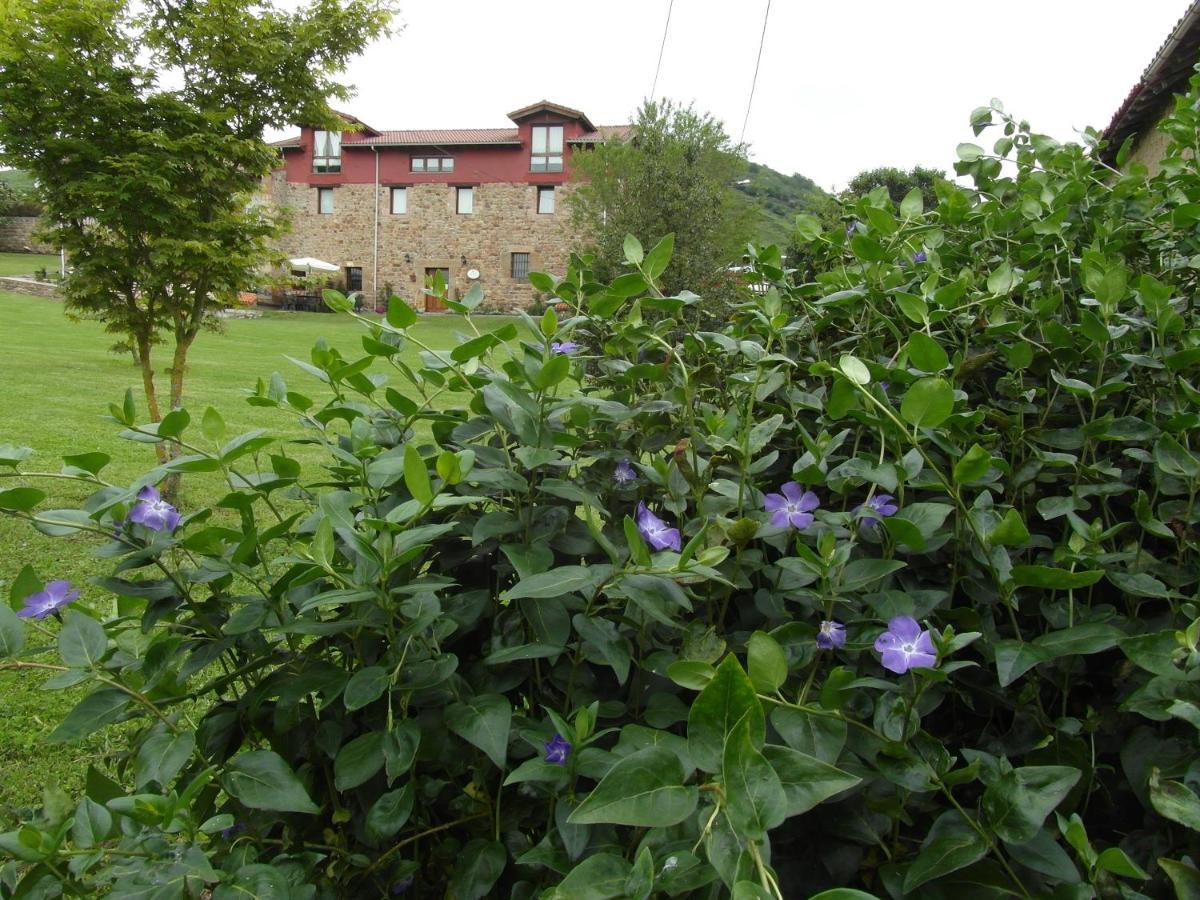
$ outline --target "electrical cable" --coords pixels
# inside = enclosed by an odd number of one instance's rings
[[[669,29],[674,0],[670,0],[659,53],[650,95],[650,100],[654,99],[660,72],[666,43]]]
[[[759,72],[771,4],[771,0],[767,0],[757,57],[749,96],[740,137],[738,142],[739,146],[743,145]]]

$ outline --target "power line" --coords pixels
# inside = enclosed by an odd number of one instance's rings
[[[668,12],[662,38],[657,64],[650,94],[650,99],[653,100],[656,94],[657,82],[659,78],[668,32],[674,0],[670,0],[668,8]]]
[[[739,142],[739,147],[743,144],[756,86],[763,49],[771,4],[771,0],[767,0],[766,8],[764,13],[762,30],[751,87]]]

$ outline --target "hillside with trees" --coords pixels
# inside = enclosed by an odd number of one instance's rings
[[[790,243],[796,214],[815,213],[830,202],[832,196],[807,177],[798,173],[786,175],[768,166],[749,162],[747,176],[749,183],[736,185],[738,191],[757,206],[755,242],[761,245],[774,243],[784,248]]]

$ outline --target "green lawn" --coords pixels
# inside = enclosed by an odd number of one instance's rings
[[[58,472],[62,454],[101,450],[113,458],[103,475],[112,483],[127,483],[154,464],[153,447],[117,439],[118,428],[102,420],[110,402],[119,402],[127,387],[133,387],[144,415],[139,373],[128,357],[106,352],[115,340],[97,323],[66,320],[60,302],[0,292],[0,327],[4,348],[0,363],[0,442],[33,447],[36,452],[24,468]],[[268,312],[262,319],[227,321],[224,334],[203,334],[192,350],[184,400],[195,421],[208,405],[219,408],[231,434],[262,426],[285,439],[301,434],[294,421],[273,411],[248,406],[242,392],[278,370],[291,388],[320,401],[328,396],[322,384],[284,359],[285,354],[304,360],[318,336],[352,359],[361,356],[362,326],[346,317],[329,314]],[[81,694],[76,691],[47,693],[40,690],[41,676],[0,671],[0,831],[16,809],[37,803],[43,787],[55,782],[70,790],[78,789],[88,762],[102,758],[108,748],[103,737],[86,745],[46,747],[43,739]],[[106,573],[106,564],[90,555],[90,540],[46,538],[20,522],[0,516],[0,598],[7,599],[13,577],[29,562],[43,578],[68,578],[83,589],[83,600],[109,610],[110,598],[86,584],[88,577]],[[450,348],[462,323],[457,317],[430,316],[416,328],[421,340],[436,348]],[[224,493],[218,475],[187,475],[181,505],[208,503]],[[43,505],[58,509],[78,504],[88,492],[64,481],[40,481],[37,486],[51,495]],[[491,316],[479,319],[479,328],[497,328],[513,319]],[[409,348],[402,357],[415,364],[418,354]]]
[[[48,273],[55,273],[59,271],[60,257],[56,254],[20,253],[6,253],[0,253],[0,277],[7,276],[28,276],[40,269],[46,269]]]

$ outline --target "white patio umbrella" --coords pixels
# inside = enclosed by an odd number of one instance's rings
[[[300,257],[287,260],[293,269],[304,268],[309,275],[313,270],[329,272],[335,272],[340,271],[340,267],[313,257]]]

